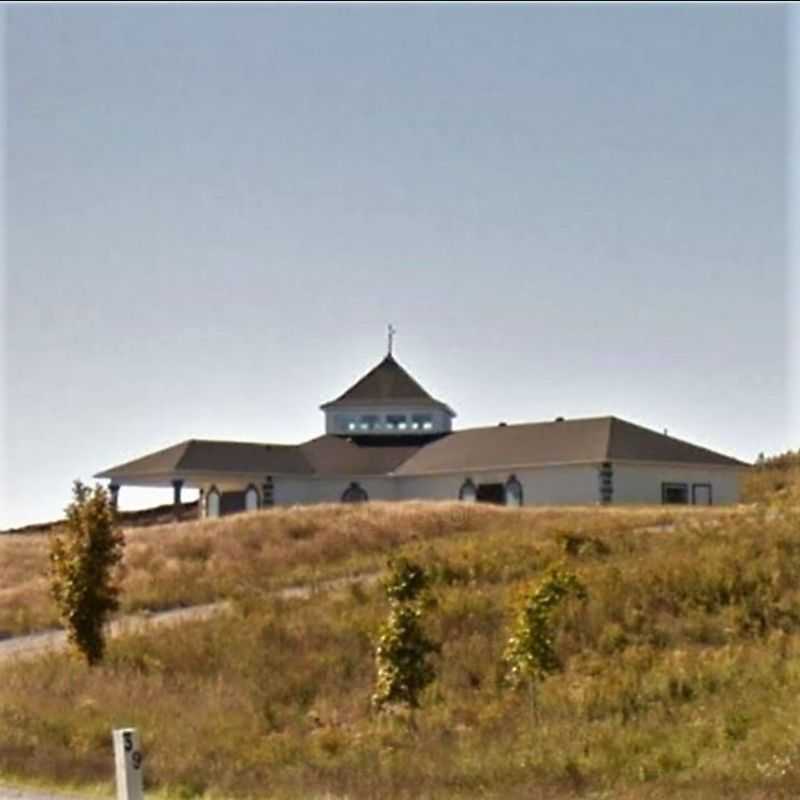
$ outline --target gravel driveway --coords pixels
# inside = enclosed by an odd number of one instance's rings
[[[109,627],[109,632],[112,637],[124,633],[143,629],[151,626],[177,624],[188,621],[206,619],[225,610],[230,605],[225,601],[155,612],[126,615],[112,622]],[[0,640],[0,661],[8,658],[30,656],[47,650],[62,649],[67,645],[66,633],[61,629],[48,631]],[[307,598],[317,592],[334,590],[357,582],[372,583],[378,579],[380,572],[371,572],[324,581],[314,584],[305,584],[273,591],[273,595],[282,599]],[[4,800],[4,796],[0,795],[0,800]]]

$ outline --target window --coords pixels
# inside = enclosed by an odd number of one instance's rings
[[[514,507],[519,507],[523,505],[523,492],[522,485],[513,473],[509,478],[505,485],[505,501],[506,505]]]
[[[220,516],[220,494],[216,487],[212,486],[209,490],[206,496],[206,517],[211,518],[216,518]]]
[[[251,511],[259,509],[259,494],[257,488],[251,484],[247,489],[245,493],[245,511]]]
[[[263,505],[266,507],[271,507],[274,503],[274,481],[271,475],[266,476],[266,477],[262,487],[262,491]]]
[[[613,502],[614,486],[613,478],[614,478],[613,466],[611,462],[603,462],[599,471],[599,496],[601,504],[609,504]]]
[[[476,494],[476,498],[478,502],[488,503],[500,505],[504,505],[506,502],[505,488],[503,483],[482,483],[477,485]]]
[[[471,479],[467,478],[459,489],[459,500],[466,502],[475,502],[477,498],[476,489],[474,484]]]
[[[376,415],[362,415],[359,420],[359,428],[362,430],[373,430],[379,427],[379,417]]]
[[[414,430],[430,430],[433,426],[431,416],[426,414],[413,414],[411,420],[411,428]]]
[[[688,504],[688,485],[684,483],[662,483],[662,502],[665,504]]]
[[[347,489],[343,492],[341,499],[343,503],[356,503],[365,502],[368,500],[368,496],[365,490],[356,482],[351,482]]]
[[[386,427],[390,430],[405,430],[408,426],[406,415],[386,415]]]

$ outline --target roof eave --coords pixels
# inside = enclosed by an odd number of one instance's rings
[[[362,400],[336,400],[330,401],[319,406],[320,410],[327,411],[338,408],[346,409],[351,408],[369,408],[375,406],[379,406],[386,407],[390,406],[425,407],[435,407],[445,411],[453,418],[457,416],[455,411],[447,404],[433,398],[429,399],[417,398],[380,398],[382,399]]]

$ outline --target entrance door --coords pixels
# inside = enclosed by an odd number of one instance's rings
[[[710,484],[693,484],[692,489],[692,500],[693,504],[706,506],[712,504],[712,493]]]
[[[490,503],[504,505],[505,503],[505,490],[502,483],[488,483],[484,484],[478,484],[476,494],[476,498],[478,502]]]

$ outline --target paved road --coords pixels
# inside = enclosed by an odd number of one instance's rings
[[[112,622],[109,627],[109,632],[112,637],[124,633],[159,625],[179,624],[183,622],[206,619],[219,613],[230,606],[226,601],[155,612],[126,615]],[[7,658],[29,656],[48,650],[63,649],[67,645],[66,633],[62,630],[50,630],[42,632],[0,640],[0,661]],[[372,583],[378,579],[380,572],[371,572],[324,581],[316,584],[305,584],[274,591],[272,595],[283,599],[300,598],[307,598],[320,591],[331,591],[357,582]],[[0,800],[4,800],[4,796],[0,793]]]

